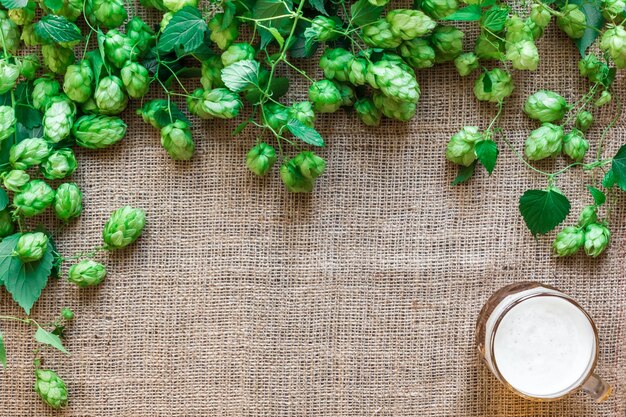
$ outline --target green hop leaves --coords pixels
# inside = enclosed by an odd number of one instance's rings
[[[48,238],[43,232],[36,232],[32,233],[25,233],[20,236],[14,250],[14,256],[16,256],[24,263],[32,262],[40,260],[43,256],[47,249],[48,242]]]
[[[555,92],[546,90],[541,90],[529,96],[524,106],[524,111],[530,118],[544,122],[553,122],[562,119],[569,109],[569,107],[565,99]]]
[[[53,207],[55,213],[58,218],[64,221],[68,221],[81,215],[83,207],[82,204],[83,195],[78,186],[74,183],[62,183],[57,189],[55,194]]]
[[[262,142],[253,147],[248,153],[246,157],[246,165],[250,170],[250,171],[259,176],[264,176],[273,166],[277,159],[275,149],[271,146]]]
[[[72,129],[72,133],[75,138],[78,145],[90,149],[101,149],[112,145],[120,141],[125,135],[127,126],[122,119],[113,116],[87,115],[79,118],[75,123]]]
[[[195,144],[192,138],[191,130],[188,124],[181,120],[177,120],[161,129],[161,143],[164,148],[172,159],[179,160],[189,160],[193,155],[195,148]]]
[[[514,87],[511,75],[507,72],[499,68],[495,68],[490,71],[482,73],[480,77],[476,81],[474,85],[474,93],[477,99],[483,101],[487,101],[496,103],[501,101],[513,92]],[[485,88],[485,79],[487,76],[490,80],[491,88],[489,89]]]
[[[130,206],[125,206],[114,211],[104,227],[103,234],[103,238],[107,249],[111,250],[124,248],[134,242],[141,234],[145,225],[145,214],[143,210],[134,208]]]
[[[28,218],[42,213],[47,207],[51,205],[55,197],[55,192],[48,184],[41,180],[33,180],[28,182],[19,193],[15,194],[13,203],[21,214]]]
[[[563,127],[548,123],[544,123],[542,126],[532,131],[528,138],[526,139],[524,153],[529,160],[539,160],[550,157],[554,157],[561,153],[564,135]]]
[[[0,211],[0,238],[4,238],[14,233],[15,227],[12,216],[11,211],[7,208]]]
[[[58,409],[67,405],[68,395],[66,386],[63,380],[52,370],[47,370],[37,369],[35,372],[35,381],[34,390],[46,404],[55,409]]]
[[[51,180],[64,178],[69,176],[77,169],[77,162],[73,151],[69,148],[62,148],[52,152],[42,163],[40,167],[42,173],[44,177]]]
[[[102,282],[106,275],[106,269],[103,265],[90,259],[80,261],[80,262],[69,267],[68,273],[68,281],[82,288],[99,285]]]

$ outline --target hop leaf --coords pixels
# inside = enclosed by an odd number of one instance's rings
[[[180,47],[184,52],[189,53],[201,46],[204,40],[204,35],[208,28],[207,24],[198,9],[190,6],[186,6],[175,13],[163,31],[158,43],[158,49],[163,52],[169,52]]]
[[[544,234],[552,230],[562,222],[569,213],[571,206],[569,200],[562,194],[555,189],[550,189],[546,190],[527,190],[521,197],[519,201],[519,209],[524,219],[527,226],[533,235]]]

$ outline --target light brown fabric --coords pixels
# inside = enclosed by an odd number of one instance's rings
[[[66,256],[101,242],[101,229],[111,210],[128,203],[146,209],[149,221],[143,237],[129,249],[104,257],[109,273],[103,286],[82,291],[62,280],[51,282],[32,314],[44,323],[66,305],[76,310],[76,318],[66,331],[70,358],[47,349],[45,362],[68,382],[71,403],[65,411],[55,413],[41,403],[32,390],[30,335],[14,324],[1,323],[8,349],[9,369],[0,374],[0,416],[360,416],[525,416],[623,416],[626,409],[625,299],[624,234],[626,202],[622,196],[611,216],[613,240],[607,254],[594,261],[582,255],[556,260],[550,254],[551,235],[534,240],[517,212],[518,199],[525,189],[546,187],[545,179],[525,169],[500,140],[499,164],[490,178],[481,170],[469,184],[450,187],[457,170],[443,158],[446,141],[464,125],[486,126],[496,106],[475,101],[471,91],[475,75],[460,80],[451,64],[417,73],[423,93],[415,120],[405,124],[386,121],[378,128],[367,128],[345,112],[320,116],[317,125],[329,144],[321,153],[328,161],[328,169],[311,195],[293,195],[284,191],[275,168],[266,179],[257,179],[245,169],[244,158],[257,133],[249,129],[235,139],[228,134],[239,122],[208,121],[194,125],[197,153],[189,164],[171,161],[159,144],[159,134],[128,110],[129,133],[123,142],[105,151],[78,151],[80,167],[74,178],[86,195],[84,216],[58,233],[59,250]],[[551,404],[530,403],[506,391],[479,362],[474,347],[474,325],[480,307],[492,292],[510,282],[539,279],[572,295],[597,319],[601,340],[598,372],[616,387],[614,397],[599,406],[582,394]],[[537,73],[515,72],[516,93],[508,100],[501,126],[518,150],[534,124],[520,110],[528,93],[550,87],[574,102],[589,85],[578,76],[576,48],[552,26],[540,44],[542,62]],[[573,224],[581,207],[591,202],[580,170],[564,176],[558,184],[574,204],[566,224]],[[603,108],[589,136],[594,153],[601,129],[615,109]],[[608,135],[606,156],[613,155],[626,133],[622,122]],[[0,301],[3,313],[21,314],[4,291]],[[540,165],[548,169],[564,166],[564,158]],[[295,85],[297,99],[306,97],[306,84]],[[624,92],[624,79],[618,80],[615,90]]]

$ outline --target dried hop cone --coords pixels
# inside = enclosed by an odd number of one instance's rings
[[[545,123],[540,127],[532,131],[525,143],[525,154],[529,160],[539,160],[550,157],[556,156],[561,153],[564,134],[562,127],[549,123]]]
[[[120,141],[125,135],[127,126],[122,119],[113,116],[91,115],[87,115],[79,118],[73,126],[72,133],[76,139],[76,143],[80,146],[91,149],[101,149],[112,145]]]
[[[25,233],[20,236],[14,250],[13,255],[19,258],[24,263],[37,261],[41,259],[47,250],[48,238],[43,232],[35,232],[33,233]]]
[[[584,248],[587,255],[595,258],[601,254],[605,250],[609,243],[611,235],[610,231],[605,225],[599,224],[590,224],[585,229],[585,239]]]
[[[585,237],[583,229],[573,226],[568,226],[561,230],[557,235],[553,243],[553,247],[554,251],[557,256],[569,256],[577,252],[583,245],[585,241]]]
[[[3,185],[9,190],[15,192],[20,192],[25,185],[30,181],[30,176],[26,171],[22,170],[14,170],[9,171],[2,174]]]
[[[58,409],[67,405],[68,398],[68,394],[66,386],[63,380],[52,370],[47,370],[37,369],[35,372],[35,381],[34,390],[46,404],[55,409]]]
[[[19,193],[15,194],[13,204],[25,217],[31,217],[42,213],[47,207],[51,205],[55,197],[55,192],[48,184],[41,180],[33,180],[28,182]]]
[[[106,247],[110,250],[123,248],[131,244],[140,236],[145,225],[145,214],[143,210],[134,208],[130,206],[124,206],[113,212],[110,218],[105,225],[103,232],[103,237]]]
[[[56,190],[53,207],[56,215],[60,220],[68,221],[73,218],[79,217],[83,209],[82,202],[83,196],[78,186],[74,183],[63,183]]]
[[[163,147],[172,159],[179,160],[189,160],[193,155],[195,148],[195,144],[192,138],[192,133],[188,124],[185,121],[177,120],[161,129],[161,143]]]
[[[475,145],[476,143],[484,138],[478,127],[472,126],[464,126],[462,130],[453,135],[448,143],[446,150],[446,158],[450,161],[458,165],[469,166],[476,160]]]
[[[562,119],[569,109],[569,107],[565,99],[560,95],[552,91],[545,90],[541,90],[529,96],[524,106],[524,111],[530,118],[544,122],[553,122]]]
[[[585,138],[583,132],[575,128],[563,137],[563,152],[573,160],[578,162],[582,161],[586,153],[589,148],[589,143]]]
[[[268,171],[272,168],[277,159],[275,149],[271,146],[262,142],[253,147],[248,153],[246,157],[246,165],[250,170],[250,171],[259,176],[266,175]]]
[[[29,138],[11,146],[9,154],[9,162],[13,168],[18,169],[25,170],[33,166],[40,164],[50,153],[50,147],[47,141],[42,138]]]
[[[43,176],[48,179],[61,179],[69,176],[77,169],[77,162],[73,151],[69,148],[63,148],[54,151],[43,161],[40,167]]]
[[[68,281],[82,288],[99,285],[102,282],[106,275],[106,269],[103,265],[90,259],[80,261],[80,262],[69,267],[68,273]]]

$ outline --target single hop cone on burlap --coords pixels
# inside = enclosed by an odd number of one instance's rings
[[[585,239],[584,231],[581,228],[573,226],[569,226],[562,229],[557,235],[553,243],[553,248],[556,255],[561,257],[565,256],[569,256],[575,253],[583,246]]]
[[[94,94],[94,98],[98,108],[103,115],[115,115],[121,113],[126,107],[128,102],[128,98],[124,90],[123,84],[122,80],[115,76],[108,76],[102,78],[98,84]]]
[[[82,288],[99,285],[102,282],[106,275],[106,269],[103,265],[90,259],[85,259],[71,266],[68,271],[68,281]]]
[[[124,137],[127,127],[123,120],[118,117],[113,116],[93,115],[87,115],[79,118],[75,123],[72,129],[72,133],[76,140],[76,142],[79,146],[91,149],[101,149],[112,145],[118,142]]]
[[[464,53],[455,58],[454,63],[459,75],[463,76],[467,76],[480,67],[477,55],[472,52],[467,52],[469,53]]]
[[[580,130],[574,128],[573,130],[564,136],[563,141],[563,152],[568,156],[575,161],[579,162],[583,160],[586,153],[589,148],[589,144]]]
[[[193,155],[195,148],[195,144],[192,138],[192,133],[188,124],[181,120],[177,120],[161,129],[161,143],[164,148],[172,159],[177,160],[189,160]]]
[[[478,127],[472,126],[465,126],[458,132],[453,135],[447,144],[446,153],[446,158],[450,161],[458,165],[469,166],[476,160],[475,146],[476,142],[481,141],[483,137]]]
[[[18,169],[25,170],[33,166],[40,164],[50,153],[50,147],[47,141],[42,138],[29,138],[11,146],[9,154],[9,162],[13,168]]]
[[[569,107],[565,99],[560,95],[552,91],[545,90],[541,90],[529,96],[525,103],[523,110],[530,118],[544,122],[553,122],[562,119],[569,109]]]
[[[15,125],[16,121],[14,109],[10,106],[2,105],[0,108],[0,141],[4,140],[11,136],[15,131]]]
[[[30,176],[26,171],[22,170],[18,170],[14,169],[14,170],[9,171],[2,174],[2,178],[3,184],[8,190],[15,192],[20,192],[25,185],[30,181]]]
[[[76,170],[78,165],[73,151],[69,148],[62,148],[54,151],[43,161],[40,167],[43,176],[48,179],[61,179],[69,176]]]
[[[589,205],[584,207],[579,216],[578,225],[579,227],[584,228],[589,225],[597,222],[597,211],[596,207],[592,205]]]
[[[612,98],[612,96],[610,92],[604,89],[596,101],[595,100],[594,105],[597,107],[601,107],[611,102]]]
[[[609,229],[604,225],[595,223],[587,226],[584,233],[585,237],[584,249],[587,255],[595,258],[601,254],[605,250],[609,243],[611,235]]]
[[[15,194],[13,202],[14,205],[23,216],[27,217],[31,217],[42,213],[45,209],[51,205],[55,197],[55,192],[48,184],[41,180],[32,180],[25,185],[19,193]]]
[[[83,103],[89,99],[93,93],[92,84],[94,74],[88,61],[84,60],[78,64],[69,66],[66,71],[64,78],[63,89],[67,96],[72,100],[78,103]]]
[[[253,147],[248,153],[246,157],[246,165],[250,171],[259,176],[265,175],[274,165],[277,159],[275,149],[271,146],[262,142]]]
[[[525,142],[525,147],[524,151],[526,156],[529,160],[539,160],[550,157],[554,157],[561,153],[564,134],[562,127],[549,123],[545,123],[537,129],[533,130]]]
[[[18,257],[23,263],[33,262],[41,259],[47,250],[48,238],[43,232],[35,232],[33,233],[25,233],[20,236],[14,250],[13,255]]]
[[[15,224],[14,224],[12,215],[9,209],[7,208],[0,211],[0,239],[10,235],[14,233],[15,229]]]
[[[123,0],[85,0],[85,17],[89,18],[92,23],[99,24],[111,29],[121,26],[123,22],[128,18],[125,5]]]
[[[35,381],[34,390],[46,404],[55,409],[58,409],[67,405],[68,397],[68,392],[64,382],[53,370],[47,370],[37,369],[35,372]]]
[[[473,91],[477,99],[483,101],[495,102],[496,103],[511,95],[513,91],[514,87],[511,75],[507,72],[497,67],[486,73],[483,72],[479,78],[475,82]],[[488,75],[491,81],[491,91],[485,91],[485,77]]]
[[[13,89],[20,74],[20,69],[18,65],[10,63],[5,60],[0,60],[0,94],[3,94]]]
[[[68,221],[73,218],[79,217],[83,209],[82,202],[83,198],[82,193],[79,188],[75,183],[62,183],[57,189],[55,195],[53,207],[55,213],[58,218],[64,221]]]
[[[148,71],[143,65],[135,62],[127,62],[120,72],[120,76],[127,93],[132,98],[142,98],[148,91],[150,83],[150,79]]]
[[[593,122],[593,116],[590,112],[586,111],[583,110],[578,113],[576,119],[575,124],[577,128],[584,132],[586,132],[591,126]]]
[[[129,245],[135,241],[141,234],[145,225],[145,214],[143,210],[134,208],[130,206],[125,206],[114,211],[104,227],[103,232],[103,238],[105,243],[105,247],[109,250],[120,249]]]

